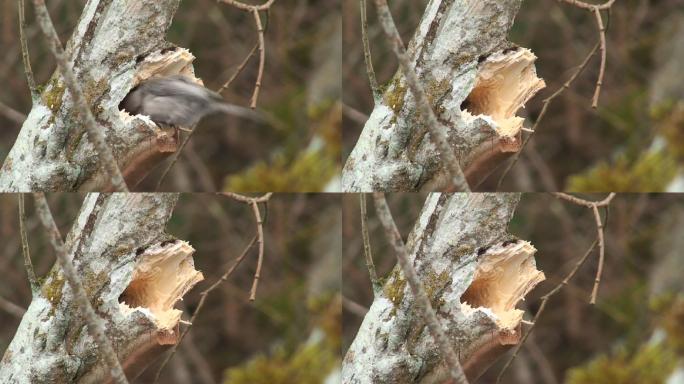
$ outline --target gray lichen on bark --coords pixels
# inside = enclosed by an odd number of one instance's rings
[[[535,250],[529,243],[515,238],[506,232],[519,198],[518,194],[430,194],[406,244],[410,257],[430,299],[442,326],[457,353],[469,378],[476,376],[504,351],[519,340],[522,311],[515,310],[516,303],[544,277],[535,267],[533,256]],[[448,378],[446,368],[435,344],[420,316],[416,313],[414,298],[400,269],[396,266],[383,286],[382,292],[373,302],[343,362],[343,382],[353,384],[378,383],[425,383],[442,382]]]
[[[537,91],[543,87],[543,82],[536,78],[533,65],[534,55],[526,49],[519,48],[507,41],[506,37],[520,6],[521,0],[489,0],[477,1],[455,0],[434,0],[429,3],[418,28],[408,47],[412,62],[440,122],[446,127],[449,141],[469,179],[468,168],[476,162],[475,168],[482,168],[482,157],[486,156],[488,162],[498,162],[499,154],[517,151],[520,143],[520,130],[502,129],[501,122],[489,115],[491,110],[480,110],[474,117],[461,110],[473,90],[478,84],[480,72],[494,61],[504,62],[506,68],[514,68],[495,74],[501,81],[488,97],[495,99],[503,94],[511,96],[508,100],[493,101],[513,104],[504,106],[509,119]],[[343,190],[356,192],[419,190],[428,186],[439,188],[444,171],[444,167],[421,119],[411,92],[407,92],[404,76],[398,72],[385,88],[382,100],[374,108],[343,170]],[[481,177],[482,169],[471,170],[469,174]]]
[[[139,267],[168,250],[170,263],[160,268],[176,278],[168,286],[170,292],[157,292],[174,306],[174,294],[182,295],[201,278],[201,274],[185,269],[193,265],[191,247],[165,233],[165,226],[172,213],[178,197],[174,194],[116,194],[106,195],[90,194],[86,198],[75,222],[65,241],[65,249],[73,260],[95,312],[107,323],[106,333],[128,375],[141,368],[141,356],[155,351],[159,353],[177,337],[176,322],[170,325],[160,314],[170,313],[169,319],[176,319],[176,313],[160,311],[132,302],[128,305],[121,303],[123,294],[134,280]],[[106,380],[109,368],[99,354],[98,347],[87,331],[85,321],[76,305],[73,293],[66,281],[57,263],[42,282],[39,294],[33,299],[0,363],[0,383],[100,383]],[[186,249],[182,255],[177,252],[180,245]],[[95,217],[90,213],[99,210]]]
[[[142,0],[133,2],[124,0],[89,0],[86,5],[71,38],[66,46],[66,52],[95,119],[106,130],[106,140],[129,183],[137,181],[154,164],[177,148],[173,130],[160,128],[143,116],[129,117],[119,111],[119,103],[140,79],[140,75],[152,57],[159,61],[167,58],[166,74],[183,73],[192,74],[192,55],[186,52],[183,57],[179,57],[183,51],[166,42],[165,37],[180,0]],[[103,190],[109,188],[109,179],[99,164],[99,158],[88,138],[73,103],[73,99],[57,70],[42,88],[40,99],[33,107],[24,123],[16,141],[0,170],[0,191]]]

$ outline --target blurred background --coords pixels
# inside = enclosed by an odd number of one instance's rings
[[[229,279],[212,292],[192,328],[161,376],[160,383],[288,384],[293,383],[314,384],[339,382],[341,329],[340,278],[341,243],[341,209],[339,196],[331,194],[275,194],[271,198],[265,218],[265,254],[256,301],[249,303],[248,298],[258,255],[254,249]],[[176,307],[184,310],[183,319],[189,320],[199,302],[199,293],[215,282],[255,235],[255,219],[249,206],[226,197],[207,194],[181,195],[167,228],[169,234],[189,242],[196,250],[194,256],[195,268],[204,274],[205,280],[197,284]],[[31,299],[30,291],[21,253],[16,195],[0,194],[0,277],[0,357],[8,346]],[[55,254],[33,210],[32,199],[27,195],[27,222],[30,250],[37,276],[44,276],[55,262]],[[84,198],[83,194],[52,194],[47,197],[63,237],[68,232]],[[149,367],[143,376],[131,383],[151,383],[160,361]]]
[[[341,25],[339,0],[294,0],[275,2],[268,17],[265,34],[266,58],[258,106],[259,111],[267,115],[269,123],[260,123],[227,115],[215,115],[203,120],[161,189],[176,191],[282,191],[297,192],[338,191],[341,139]],[[231,77],[258,40],[252,14],[212,0],[181,1],[167,36],[168,41],[189,50],[196,58],[194,63],[195,73],[211,90],[217,90]],[[3,84],[0,97],[0,157],[4,159],[14,143],[26,114],[31,110],[30,95],[24,74],[19,41],[17,1],[0,1],[0,47],[4,54],[0,62],[0,78]],[[54,59],[49,52],[44,38],[35,20],[31,1],[26,1],[27,36],[32,66],[38,84],[45,83],[56,68]],[[63,43],[69,39],[84,6],[85,0],[56,0],[47,2],[53,21]],[[250,60],[237,78],[222,94],[227,102],[244,106],[249,105],[258,70],[258,54]],[[160,166],[137,186],[138,190],[153,190],[166,164]]]
[[[534,331],[503,379],[501,383],[551,384],[558,383],[581,384],[612,384],[663,383],[677,365],[684,361],[684,259],[681,252],[684,247],[684,196],[671,194],[655,195],[618,194],[610,205],[607,226],[605,231],[606,257],[597,303],[593,307],[589,302],[597,265],[598,251],[592,255],[566,287],[550,299]],[[590,210],[557,199],[549,194],[529,193],[522,196],[509,228],[511,234],[531,242],[537,249],[536,257],[537,268],[545,273],[546,280],[538,285],[517,307],[526,310],[525,319],[530,321],[540,306],[540,298],[562,281],[596,238],[596,227]],[[347,351],[372,300],[372,291],[363,255],[358,196],[350,194],[343,197],[343,354]],[[379,278],[387,276],[396,263],[396,258],[375,215],[372,199],[368,196],[369,230],[373,256]],[[425,199],[425,194],[388,194],[388,202],[403,238],[410,232]],[[507,355],[496,362],[477,382],[494,383]],[[602,199],[606,194],[584,196],[589,199]]]
[[[613,4],[607,34],[607,63],[598,110],[590,108],[599,68],[599,55],[592,58],[586,69],[570,88],[552,102],[536,133],[503,183],[502,190],[531,191],[645,191],[684,190],[684,71],[684,3],[680,0],[624,0]],[[532,50],[537,55],[536,72],[548,84],[517,115],[527,117],[525,125],[531,128],[540,112],[543,100],[557,90],[574,72],[598,40],[595,18],[588,12],[553,0],[525,0],[522,4],[509,37],[510,41]],[[343,160],[347,158],[358,138],[373,105],[362,53],[358,1],[347,1],[343,7],[344,87]],[[368,3],[369,37],[376,74],[380,84],[386,83],[396,71],[397,63],[377,21],[374,4]],[[390,2],[393,16],[406,43],[410,40],[427,4],[426,0],[395,0]],[[479,187],[483,190],[494,190],[504,166]]]

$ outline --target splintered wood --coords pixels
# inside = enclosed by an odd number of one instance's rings
[[[152,77],[164,77],[181,74],[200,84],[202,84],[201,80],[197,79],[194,75],[192,64],[195,58],[186,48],[175,48],[168,51],[155,52],[144,58],[138,70],[133,79],[133,84],[137,84]]]
[[[477,115],[487,115],[496,123],[496,129],[506,145],[502,146],[501,150],[505,152],[514,152],[519,150],[520,144],[519,135],[523,124],[524,118],[516,116],[516,112],[524,106],[526,102],[540,90],[545,87],[545,82],[537,77],[534,65],[536,57],[529,49],[519,48],[512,51],[504,51],[493,54],[486,59],[480,66],[475,86],[464,103],[465,107],[463,114],[465,120],[472,119]]]
[[[148,311],[160,330],[172,330],[178,323],[183,312],[174,308],[175,303],[179,300],[197,283],[203,280],[203,276],[201,272],[195,270],[192,255],[195,249],[186,242],[178,240],[174,242],[149,248],[137,257],[138,262],[133,273],[131,281],[119,299],[121,309],[125,314],[137,310]]]
[[[533,257],[536,250],[529,242],[519,240],[512,243],[503,243],[490,248],[480,256],[475,274],[471,284],[461,297],[462,310],[466,315],[478,309],[491,311],[495,317],[498,326],[503,330],[514,330],[520,324],[524,311],[515,308],[519,301],[540,282],[545,279],[543,272],[537,270]]]

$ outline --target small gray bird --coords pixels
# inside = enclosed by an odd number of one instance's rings
[[[177,127],[191,127],[198,123],[204,116],[218,112],[226,113],[259,121],[264,120],[261,116],[250,109],[225,103],[220,95],[194,82],[181,74],[167,77],[156,77],[145,81],[133,89],[123,100],[120,105],[120,109],[124,109],[131,115],[140,114],[149,116],[154,123]]]

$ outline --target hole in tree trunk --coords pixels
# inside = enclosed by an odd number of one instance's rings
[[[192,257],[194,250],[186,241],[177,241],[151,247],[136,257],[138,261],[130,283],[119,298],[120,306],[125,314],[136,308],[145,308],[152,314],[157,325],[161,329],[171,329],[176,326],[180,319],[181,311],[174,308],[175,303],[183,297],[195,284],[203,279],[202,274],[194,269],[194,263]]]
[[[536,250],[528,241],[518,241],[514,243],[510,242],[491,247],[479,257],[479,263],[472,282],[460,299],[462,304],[463,312],[467,314],[478,308],[487,308],[496,316],[498,325],[502,328],[511,329],[516,328],[522,318],[523,311],[515,308],[518,302],[537,284],[545,279],[544,274],[536,269],[533,257]]]
[[[461,105],[461,110],[473,115],[488,115],[497,123],[497,129],[501,135],[508,136],[516,135],[520,130],[524,119],[514,115],[536,93],[545,86],[545,82],[537,77],[534,65],[536,57],[529,49],[517,49],[519,50],[501,52],[488,56],[480,66],[475,85],[473,89]]]

